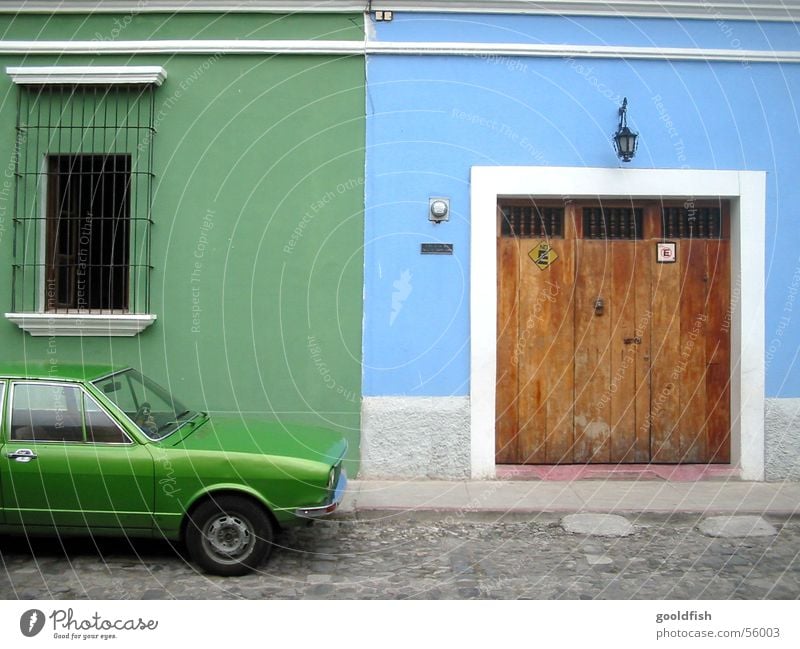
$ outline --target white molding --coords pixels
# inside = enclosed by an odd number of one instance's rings
[[[365,51],[364,42],[359,40],[262,40],[235,39],[231,40],[171,40],[123,41],[0,41],[0,54],[171,54],[175,53],[188,54],[278,54],[363,55]]]
[[[423,2],[419,0],[372,0],[371,9],[413,13],[461,13],[610,16],[723,20],[800,21],[800,7],[795,0],[750,0],[745,2],[730,0],[662,0],[658,2],[643,0],[457,0],[434,2]],[[355,2],[348,0],[321,0],[309,2],[282,0],[240,0],[228,3],[217,0],[194,0],[190,2],[169,0],[74,0],[63,2],[41,0],[13,1],[0,1],[0,13],[41,13],[52,14],[75,13],[194,13],[198,12],[229,13],[363,13],[367,6],[367,1]]]
[[[656,60],[716,61],[787,63],[800,63],[800,51],[784,51],[694,48],[672,48],[606,45],[602,46],[588,45],[514,43],[410,42],[372,42],[367,45],[367,54],[385,54],[494,57],[589,58]]]
[[[156,314],[67,314],[45,313],[5,313],[5,317],[33,336],[133,336],[138,334],[156,321]]]
[[[800,51],[782,51],[727,49],[641,47],[550,44],[527,44],[448,42],[377,42],[322,40],[155,40],[151,41],[0,41],[0,54],[217,54],[369,55],[409,55],[431,56],[518,57],[693,61],[716,61],[762,63],[800,63]],[[133,68],[111,68],[113,74],[124,74],[124,70]],[[85,83],[102,83],[94,79]],[[150,82],[161,83],[154,78]]]
[[[287,0],[238,0],[230,2],[215,0],[76,0],[63,1],[41,0],[13,1],[1,0],[0,5],[0,13],[41,13],[54,14],[77,13],[122,13],[133,14],[160,13],[277,13],[281,14],[330,13],[363,13],[367,5],[367,1],[338,0],[295,1]]]
[[[154,84],[159,87],[166,78],[167,74],[164,68],[159,66],[28,66],[24,67],[7,67],[6,72],[15,84],[22,85],[79,84],[105,85],[145,85]]]
[[[496,238],[496,208],[498,196],[533,196],[545,198],[713,198],[722,197],[731,199],[732,288],[739,291],[739,299],[732,298],[731,355],[732,464],[738,467],[743,480],[763,480],[765,473],[764,417],[765,391],[764,308],[765,214],[766,172],[681,169],[640,169],[514,166],[508,167],[476,167],[471,169],[470,357],[471,439],[471,469],[473,478],[494,478],[497,287]]]

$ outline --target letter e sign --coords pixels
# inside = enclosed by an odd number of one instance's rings
[[[657,242],[657,263],[674,263],[676,260],[676,242]]]

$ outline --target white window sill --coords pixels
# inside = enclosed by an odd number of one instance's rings
[[[5,317],[33,336],[136,336],[156,320],[155,314],[107,314],[71,314],[49,313],[6,313]]]

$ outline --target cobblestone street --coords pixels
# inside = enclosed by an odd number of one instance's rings
[[[634,531],[627,537],[605,537],[565,532],[561,515],[518,515],[500,520],[490,514],[463,516],[431,512],[370,518],[340,518],[281,533],[271,557],[258,573],[238,578],[210,577],[200,573],[165,542],[69,539],[62,545],[55,539],[2,538],[1,545],[0,597],[32,599],[281,598],[341,599],[384,598],[462,599],[466,598],[603,599],[728,599],[797,598],[800,594],[800,519],[766,515],[764,519],[778,530],[775,535],[722,539],[704,535],[697,528],[704,519],[696,515],[626,516]]]

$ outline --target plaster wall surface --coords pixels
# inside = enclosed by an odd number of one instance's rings
[[[470,476],[470,422],[469,401],[468,397],[365,397],[362,404],[361,471],[360,478],[427,478],[462,479]]]
[[[766,399],[765,406],[766,468],[766,480],[800,480],[800,397],[790,399]]]

